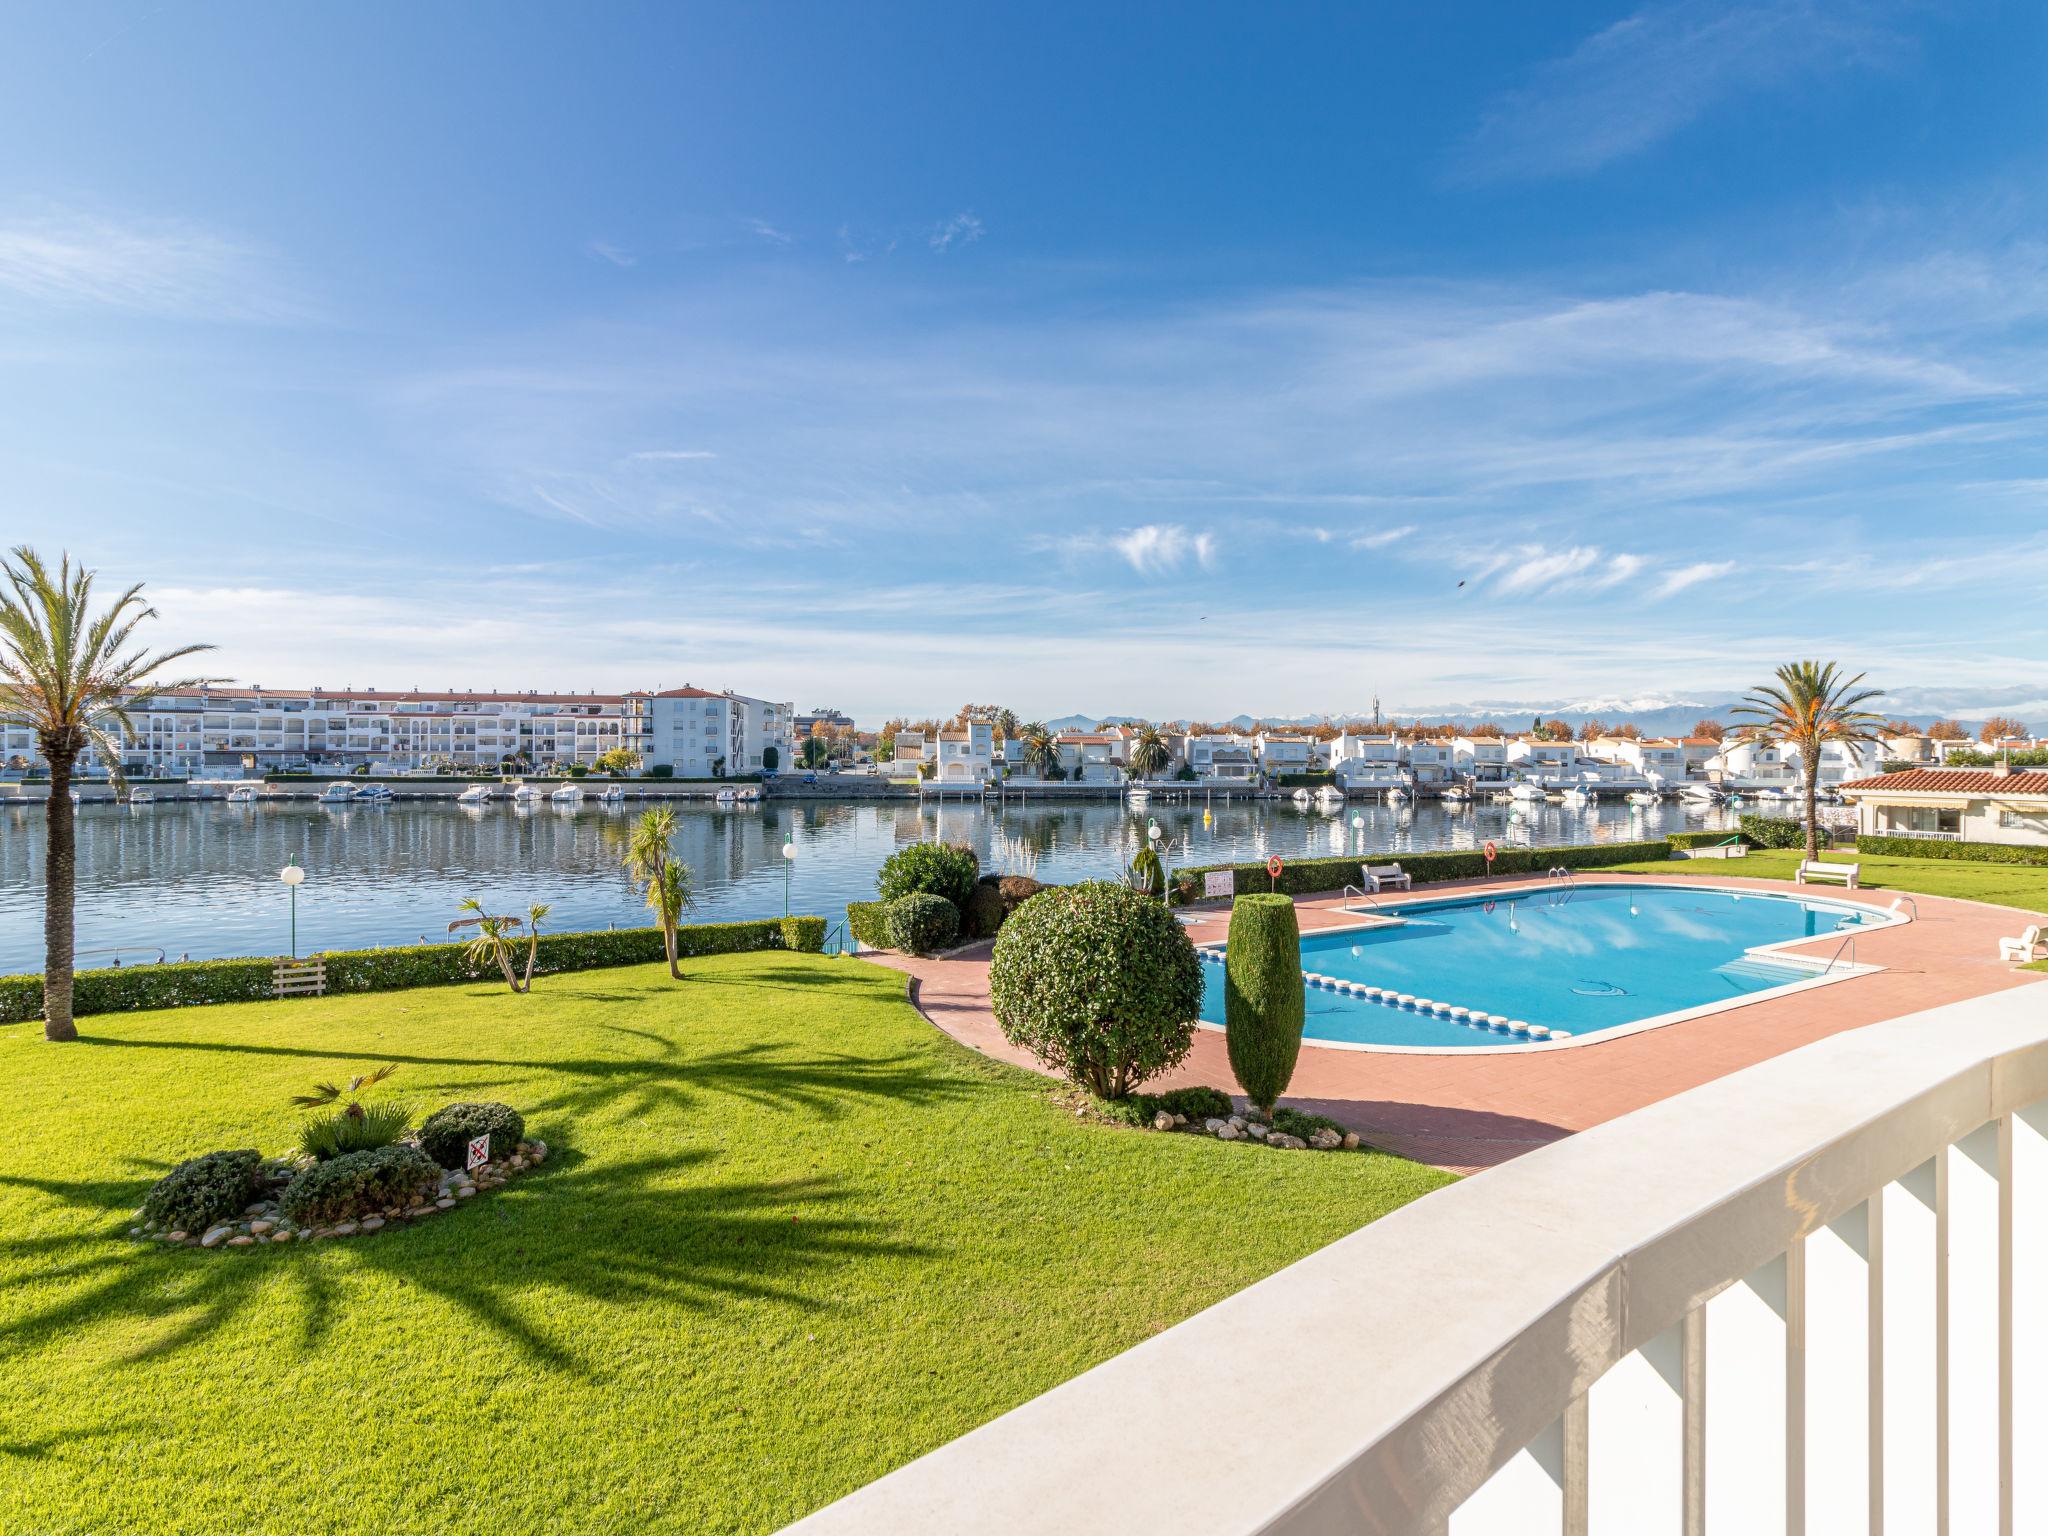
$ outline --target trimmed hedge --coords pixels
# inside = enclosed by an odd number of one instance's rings
[[[1225,953],[1225,1028],[1227,1053],[1233,1072],[1250,1101],[1269,1114],[1289,1083],[1298,1058],[1305,1022],[1305,995],[1298,922],[1293,902],[1288,896],[1253,892],[1234,898]]]
[[[253,1149],[216,1151],[178,1164],[152,1187],[141,1204],[143,1217],[167,1229],[197,1233],[221,1221],[239,1216],[262,1193],[261,1154]]]
[[[280,1198],[281,1212],[292,1222],[323,1225],[358,1219],[394,1207],[404,1207],[438,1189],[441,1169],[416,1146],[396,1145],[345,1154],[307,1167],[292,1180]]]
[[[916,956],[926,956],[952,947],[960,934],[960,911],[952,902],[941,896],[925,892],[914,892],[887,903],[887,929],[891,948]]]
[[[1970,842],[1956,842],[1876,835],[1859,835],[1856,841],[1857,851],[1875,856],[1978,862],[2019,865],[2048,865],[2048,847]]]
[[[1358,885],[1364,863],[1398,862],[1417,882],[1483,878],[1488,869],[1482,850],[1476,850],[1411,853],[1374,853],[1336,858],[1303,859],[1286,862],[1275,887],[1279,893],[1294,895],[1334,891],[1346,884]],[[1651,840],[1559,847],[1499,848],[1493,872],[1504,875],[1540,874],[1552,867],[1591,868],[1665,858],[1672,847],[1666,838]],[[1234,869],[1239,892],[1264,892],[1270,888],[1264,863],[1186,867],[1175,871],[1173,897],[1178,902],[1201,899],[1203,876],[1213,870]]]
[[[1335,770],[1309,770],[1280,773],[1275,776],[1277,786],[1283,788],[1315,788],[1321,786],[1334,786],[1336,782]]]
[[[83,1015],[272,999],[272,958],[239,958],[81,971],[75,977],[74,1012]],[[465,960],[463,943],[323,952],[329,993],[365,993],[499,978],[493,962],[475,965]],[[541,935],[534,973],[540,975],[663,961],[661,930],[652,927]],[[821,950],[826,924],[818,917],[777,918],[743,922],[685,925],[678,930],[678,958],[779,949]],[[29,974],[0,977],[0,1024],[30,1022],[42,1016],[42,976]]]
[[[847,903],[849,931],[858,942],[870,948],[885,949],[891,947],[887,914],[890,903],[880,901]]]
[[[1739,817],[1738,826],[1743,840],[1752,846],[1773,849],[1804,848],[1806,837],[1804,822],[1798,819],[1745,813]],[[1828,841],[1824,833],[1820,841]]]
[[[943,898],[957,910],[967,906],[980,873],[978,858],[972,849],[962,845],[925,842],[908,845],[887,856],[876,875],[877,895],[884,901],[893,901],[915,894],[927,894]]]

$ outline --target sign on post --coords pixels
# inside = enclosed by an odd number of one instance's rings
[[[1234,897],[1234,870],[1207,871],[1204,876],[1204,889],[1203,893],[1205,898]]]
[[[470,1140],[467,1145],[466,1170],[473,1172],[489,1161],[490,1134],[486,1134]]]

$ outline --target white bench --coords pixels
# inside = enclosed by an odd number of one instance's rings
[[[1363,882],[1368,892],[1375,893],[1386,887],[1412,889],[1412,877],[1403,871],[1398,862],[1383,866],[1363,866]]]
[[[1795,876],[1795,884],[1803,884],[1813,881],[1838,881],[1851,890],[1858,888],[1860,865],[1802,861],[1798,866]]]

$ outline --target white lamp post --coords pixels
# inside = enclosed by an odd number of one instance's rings
[[[796,856],[793,840],[793,832],[786,834],[785,842],[782,848],[782,854],[785,864],[785,916],[790,916],[791,900],[791,877]]]
[[[289,888],[291,899],[291,957],[296,959],[296,892],[305,879],[305,870],[298,865],[294,856],[279,873],[279,878]]]

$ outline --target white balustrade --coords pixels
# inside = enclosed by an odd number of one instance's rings
[[[1578,1135],[1427,1196],[798,1523],[803,1536],[1125,1531],[1310,1536],[1828,1536],[1880,1532],[1988,1536],[2048,1532],[2048,986],[2026,987],[1832,1037]]]

